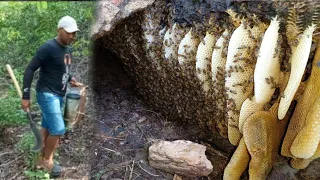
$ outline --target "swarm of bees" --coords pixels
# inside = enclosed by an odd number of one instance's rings
[[[147,104],[170,120],[196,124],[205,130],[209,129],[213,133],[217,132],[237,148],[224,172],[224,179],[239,179],[248,165],[250,179],[265,179],[270,171],[275,160],[277,154],[281,149],[281,155],[292,158],[291,165],[296,168],[306,168],[311,161],[319,157],[320,153],[320,135],[305,133],[311,129],[320,129],[318,105],[320,94],[319,72],[317,64],[320,57],[320,49],[314,54],[311,50],[311,46],[318,43],[312,36],[317,31],[320,5],[310,1],[295,3],[291,3],[280,1],[269,2],[267,8],[262,4],[267,2],[237,2],[225,12],[221,12],[224,20],[217,19],[216,13],[211,14],[201,22],[195,22],[191,25],[179,24],[172,19],[172,12],[164,0],[156,0],[153,6],[133,15],[128,19],[119,24],[111,34],[103,39],[105,46],[119,56],[126,70],[134,82],[137,92]],[[306,67],[312,67],[311,73],[307,81],[301,82],[306,71]],[[271,7],[273,8],[272,14],[264,12]],[[257,13],[259,8],[263,14]]]

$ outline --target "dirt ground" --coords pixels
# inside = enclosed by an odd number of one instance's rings
[[[14,146],[17,142],[18,141],[18,137],[13,134],[16,134],[16,128],[9,128],[7,129],[0,129],[0,156],[1,160],[0,171],[0,179],[14,179],[14,177],[19,176],[20,172],[24,171],[25,166],[20,164],[23,164],[23,158],[20,153],[16,152],[12,150]]]
[[[100,47],[94,52],[95,56],[90,73],[91,81],[82,79],[88,86],[88,99],[87,110],[85,118],[63,137],[59,149],[59,161],[66,171],[64,175],[57,179],[82,179],[125,180],[129,179],[142,180],[169,180],[173,179],[173,175],[153,168],[148,165],[148,148],[155,139],[170,140],[184,139],[203,144],[208,146],[207,151],[207,156],[212,162],[214,169],[210,177],[187,178],[182,179],[222,179],[223,171],[235,148],[226,139],[222,139],[219,135],[213,135],[209,136],[205,132],[194,125],[182,124],[178,122],[171,122],[165,119],[159,114],[146,107],[139,99],[134,89],[133,83],[126,74],[121,65],[120,61],[110,52]],[[28,125],[23,127],[10,128],[0,131],[0,157],[2,162],[0,164],[0,179],[26,179],[23,175],[23,171],[26,170],[26,165],[23,160],[23,156],[14,150],[14,146],[21,137],[24,132],[29,131]],[[297,180],[300,179],[320,179],[320,174],[318,170],[320,166],[320,160],[314,161],[307,169],[300,171],[292,169],[288,164],[288,159],[279,156],[278,159],[269,175],[268,180],[289,179]],[[240,179],[248,179],[247,172]]]

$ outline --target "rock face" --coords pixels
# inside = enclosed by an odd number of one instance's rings
[[[155,0],[131,0],[127,1],[121,0],[99,0],[101,1],[97,2],[96,7],[95,24],[92,26],[90,35],[94,38],[97,38],[105,35],[112,31],[116,24],[120,21],[130,16],[131,14],[143,9],[150,5],[154,3]]]
[[[145,10],[148,6],[152,5],[156,0],[99,0],[96,4],[96,9],[95,22],[91,28],[91,31],[90,35],[93,39],[97,39],[104,36],[109,34],[114,28],[118,24],[123,20],[127,18],[133,14],[137,12]],[[191,25],[195,22],[203,22],[206,16],[212,12],[216,12],[217,19],[223,21],[221,18],[223,18],[222,12],[226,11],[227,8],[231,7],[233,3],[244,1],[242,0],[176,0],[172,1],[166,0],[157,0],[160,1],[164,1],[171,6],[174,10],[171,19],[180,24],[185,23]],[[247,3],[248,8],[257,15],[261,17],[265,16],[267,14],[274,17],[274,11],[271,7],[269,1],[259,1],[263,8],[258,8],[256,1],[248,1]]]
[[[209,175],[212,171],[213,167],[211,163],[207,158],[205,154],[206,148],[205,146],[188,141],[180,140],[171,142],[167,141],[160,141],[155,143],[149,147],[149,164],[155,168],[161,169],[171,173],[175,173],[180,175],[193,177],[200,176],[205,176]]]

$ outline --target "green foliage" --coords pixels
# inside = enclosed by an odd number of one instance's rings
[[[48,172],[41,170],[37,170],[36,167],[36,162],[38,158],[39,154],[40,153],[36,153],[29,150],[32,148],[33,148],[34,144],[35,141],[34,136],[31,132],[26,132],[16,146],[17,150],[23,153],[24,160],[26,165],[28,166],[28,170],[24,171],[24,175],[29,179],[50,179],[50,176]]]
[[[16,68],[17,69],[14,69],[12,70],[16,79],[20,85],[21,83],[22,85],[23,79],[23,72],[22,71],[18,71],[20,70]]]
[[[96,174],[96,175],[92,177],[95,178],[95,180],[99,180],[104,173],[107,172],[105,170],[101,170],[97,173]]]
[[[2,98],[0,98],[0,127],[16,126],[20,125],[24,125],[28,124],[28,120],[26,114],[22,109],[20,103],[21,103],[21,99],[18,94],[13,84],[14,83],[10,83],[8,91],[6,97]],[[38,111],[39,107],[37,103],[33,103],[36,101],[35,96],[36,93],[34,89],[32,89],[31,94],[31,110],[34,111]],[[12,70],[15,74],[17,81],[18,81],[22,82],[23,74],[16,70]]]
[[[78,55],[88,55],[90,51],[89,34],[90,27],[94,20],[93,14],[94,2],[51,2],[0,2],[0,6],[1,10],[0,15],[0,53],[1,51],[0,61],[3,65],[9,63],[14,68],[18,68],[18,70],[23,71],[38,48],[46,41],[57,36],[57,24],[60,18],[66,15],[69,15],[75,18],[80,30],[77,35],[78,42],[75,46],[73,50]],[[4,69],[1,68],[0,73],[4,73]]]
[[[29,132],[25,133],[17,144],[16,146],[17,150],[24,154],[25,161],[27,166],[33,168],[37,167],[36,166],[36,161],[39,153],[33,152],[31,150],[35,144],[35,141],[34,136],[31,131],[27,131]]]
[[[0,127],[13,126],[23,124],[27,124],[27,122],[28,122],[25,114],[21,108],[20,105],[20,99],[16,94],[16,97],[12,97],[0,98]]]
[[[40,14],[43,10],[47,9],[47,2],[45,1],[41,1],[39,2],[35,2],[37,6],[38,11]]]
[[[39,170],[31,171],[33,170],[27,170],[23,172],[25,173],[24,174],[28,179],[35,180],[41,179],[42,180],[49,180],[50,178],[50,177],[49,173],[45,171]]]
[[[16,146],[17,150],[23,153],[24,159],[24,160],[26,164],[29,168],[36,168],[36,162],[39,155],[39,153],[33,152],[31,150],[35,144],[35,142],[34,135],[30,132],[28,132],[24,134]]]

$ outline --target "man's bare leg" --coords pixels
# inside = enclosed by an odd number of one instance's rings
[[[59,141],[60,136],[55,136],[49,135],[46,140],[46,142],[44,152],[44,159],[46,162],[47,160],[49,164],[53,164],[53,157],[57,144]]]
[[[42,141],[42,145],[41,152],[43,156],[44,154],[44,150],[46,145],[46,141],[49,135],[49,133],[47,129],[45,128],[41,128]]]

